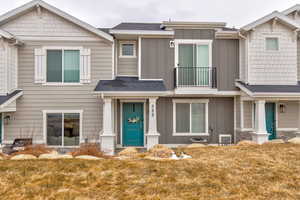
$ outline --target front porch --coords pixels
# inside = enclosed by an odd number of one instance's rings
[[[237,126],[237,141],[248,139],[250,139],[260,144],[264,143],[270,140],[279,139],[287,140],[294,137],[300,135],[300,100],[293,98],[259,98],[241,97],[237,103],[239,108],[238,118],[239,118]]]
[[[143,149],[150,149],[155,145],[159,143],[159,137],[160,135],[157,130],[156,104],[158,97],[142,97],[138,98],[110,97],[105,97],[103,100],[103,130],[100,134],[101,148],[102,151],[108,154],[115,154],[115,149],[118,148],[131,147],[135,147]]]

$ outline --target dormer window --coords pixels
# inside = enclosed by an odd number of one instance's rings
[[[124,41],[120,42],[120,57],[125,58],[135,58],[136,56],[136,45],[135,41]]]
[[[278,51],[279,49],[279,43],[278,38],[274,37],[269,37],[267,38],[266,39],[266,50],[269,51]]]

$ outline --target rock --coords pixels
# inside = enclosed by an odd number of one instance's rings
[[[33,160],[38,158],[34,156],[29,154],[18,154],[20,155],[16,155],[10,158],[10,160]]]
[[[71,159],[74,157],[70,155],[65,154],[67,155],[63,155],[54,153],[49,153],[51,154],[41,154],[39,157],[39,159]]]
[[[290,143],[295,144],[300,144],[300,137],[297,137],[293,138],[287,141]]]
[[[85,155],[82,155],[74,157],[77,159],[90,160],[102,160],[103,158],[96,157],[94,156]]]
[[[184,148],[199,148],[206,147],[206,145],[197,143],[193,143],[193,144],[188,145]]]
[[[118,156],[123,157],[134,157],[138,155],[138,150],[136,148],[132,147],[127,147],[129,148],[126,148],[120,152],[119,151]]]
[[[251,146],[258,145],[258,144],[252,141],[248,140],[244,140],[242,141],[241,141],[236,145],[241,146]]]
[[[173,150],[163,145],[157,144],[159,145],[156,145],[149,150],[149,156],[152,157],[166,158],[170,158],[174,152]]]
[[[286,142],[284,140],[280,139],[274,139],[276,140],[271,140],[266,143],[273,144],[283,144]]]

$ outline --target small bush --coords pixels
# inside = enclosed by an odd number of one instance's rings
[[[168,158],[172,155],[173,151],[173,150],[163,145],[159,144],[157,145],[156,145],[152,148],[149,150],[149,156],[163,158]]]
[[[54,150],[50,148],[49,148],[45,145],[29,145],[24,148],[24,150],[19,151],[12,154],[12,156],[22,154],[28,154],[33,155],[37,157],[38,157],[42,154],[45,154],[50,153]]]
[[[138,150],[136,148],[132,147],[128,147],[126,148],[120,152],[119,151],[118,156],[131,157],[136,157],[138,154]]]
[[[88,144],[83,144],[77,149],[72,152],[71,151],[71,155],[75,157],[77,156],[86,155],[98,157],[103,158],[108,157],[106,156],[105,156],[103,152],[100,151],[99,146],[100,145],[90,143]]]

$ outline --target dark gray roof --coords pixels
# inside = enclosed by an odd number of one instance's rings
[[[252,92],[257,93],[300,93],[300,83],[299,81],[297,85],[249,85],[244,83],[244,82],[239,81],[237,82],[243,85],[243,86]]]
[[[224,31],[238,31],[238,29],[234,28],[225,27],[221,29]]]
[[[140,80],[136,77],[116,77],[116,79],[114,80],[100,80],[97,85],[95,89],[95,91],[104,91],[102,92],[109,91],[138,91],[151,92],[149,91],[157,92],[166,91],[166,88],[163,81],[155,80]]]
[[[111,29],[116,30],[142,30],[157,31],[164,30],[160,27],[161,25],[161,23],[121,23]]]
[[[100,30],[106,33],[111,34],[109,32],[110,28],[97,28]]]
[[[15,91],[7,95],[0,95],[0,105],[4,104],[4,103],[13,97],[23,91],[21,90],[15,90]]]

